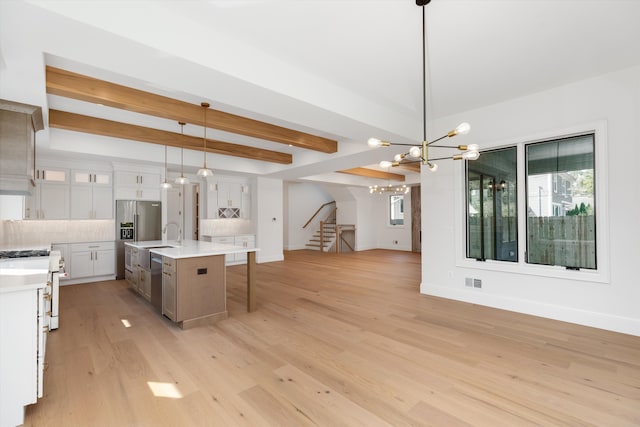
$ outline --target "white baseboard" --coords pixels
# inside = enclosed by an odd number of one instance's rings
[[[115,280],[117,276],[113,275],[106,276],[101,276],[87,277],[75,279],[71,278],[72,279],[60,279],[60,286],[89,283],[104,281]]]
[[[282,253],[276,255],[266,256],[260,256],[260,254],[258,251],[256,258],[256,263],[260,264],[263,263],[281,261],[285,260],[284,259],[284,254]]]
[[[596,312],[587,311],[565,306],[550,304],[504,296],[484,294],[473,288],[457,289],[437,285],[421,283],[420,290],[422,294],[434,296],[481,305],[511,311],[597,328],[636,336],[640,336],[640,319],[631,318]]]

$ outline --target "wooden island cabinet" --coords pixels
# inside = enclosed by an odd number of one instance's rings
[[[184,329],[202,324],[210,324],[227,317],[226,302],[226,275],[224,255],[175,259],[165,256],[163,258],[163,304],[162,313]]]
[[[162,307],[157,307],[163,315],[177,324],[180,328],[185,329],[197,326],[212,324],[227,317],[226,290],[226,268],[225,257],[240,254],[247,256],[247,312],[255,311],[255,252],[259,249],[242,246],[188,240],[178,243],[159,241],[127,242],[124,244],[141,253],[152,253],[155,257],[162,256],[162,265],[161,278],[154,279],[154,273],[151,274],[151,294],[149,299],[152,303],[158,297]],[[154,286],[154,280],[161,280],[161,286]],[[153,294],[161,291],[161,295]]]

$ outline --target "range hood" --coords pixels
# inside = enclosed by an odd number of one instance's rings
[[[35,132],[44,129],[42,111],[41,107],[0,99],[0,195],[31,195],[31,191],[35,185],[34,177],[35,165]]]

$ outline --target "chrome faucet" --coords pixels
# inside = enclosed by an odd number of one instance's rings
[[[178,237],[176,241],[177,244],[181,244],[182,240],[182,232],[181,228],[179,224],[173,221],[169,221],[171,222],[166,223],[162,231],[163,234],[167,234],[167,229],[169,225],[173,225],[176,226],[178,233]]]

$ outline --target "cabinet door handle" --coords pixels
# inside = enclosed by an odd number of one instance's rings
[[[46,170],[43,170],[42,177],[43,180],[46,180]]]
[[[95,253],[95,259],[97,262],[98,258],[98,252],[97,251],[93,253]]]

